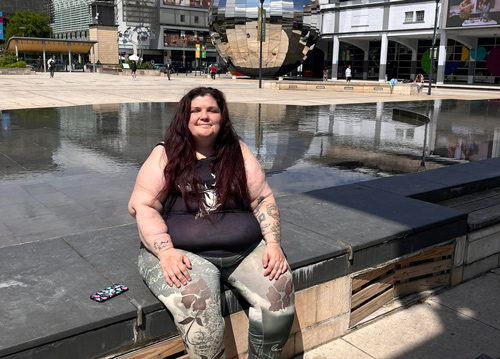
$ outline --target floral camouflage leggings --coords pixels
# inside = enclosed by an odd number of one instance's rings
[[[250,305],[249,314],[248,353],[250,359],[279,358],[284,346],[287,341],[294,317],[294,295],[292,275],[290,269],[277,280],[270,281],[263,274],[262,256],[266,244],[262,241],[257,247],[250,248],[247,252],[228,258],[205,258],[183,250],[190,260],[193,267],[189,274],[193,280],[181,288],[169,287],[166,283],[157,257],[145,249],[141,249],[138,264],[140,272],[145,282],[153,293],[167,308],[172,314],[187,351],[191,359],[217,359],[224,358],[224,320],[221,313],[220,278],[235,287]]]

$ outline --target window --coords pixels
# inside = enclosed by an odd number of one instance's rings
[[[413,11],[409,11],[411,12],[405,12],[405,23],[409,23],[413,22]]]
[[[419,22],[423,22],[424,20],[425,15],[425,11],[416,11],[416,21]]]
[[[185,15],[180,15],[180,22],[185,22]]]
[[[199,22],[199,16],[194,16],[194,23],[198,24]]]

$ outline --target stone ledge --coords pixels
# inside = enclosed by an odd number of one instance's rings
[[[175,327],[169,314],[143,283],[136,268],[139,241],[135,224],[117,227],[15,246],[0,248],[0,268],[5,286],[0,293],[2,319],[0,356],[21,358],[35,355],[39,358],[52,358],[55,354],[75,358],[87,358],[97,351],[101,356],[143,346],[153,341],[175,335]],[[364,182],[359,184],[331,188],[278,198],[283,217],[284,248],[295,276],[294,282],[299,296],[311,296],[314,290],[320,306],[320,289],[355,272],[365,270],[445,242],[451,238],[462,237],[466,234],[467,213],[418,200],[422,198],[451,200],[458,193],[469,193],[495,185],[500,179],[500,158],[476,163],[457,165],[450,168]],[[487,258],[453,269],[452,283],[456,284],[499,264],[498,253]],[[124,283],[131,289],[108,303],[93,303],[87,296],[111,283]],[[245,309],[248,305],[227,286],[223,290],[223,309],[225,314],[233,314]],[[136,307],[130,303],[133,299],[143,308],[144,324],[136,329]],[[316,321],[329,321],[336,313],[318,318],[318,314],[328,309],[316,307]],[[112,340],[103,339],[109,329],[109,334],[120,333]],[[292,352],[301,341],[295,337]],[[53,258],[53,262],[45,263],[40,258]]]
[[[373,93],[407,95],[418,95],[418,85],[411,83],[406,84],[398,83],[392,89],[389,83],[380,83],[357,81],[352,82],[340,81],[334,81],[330,80],[326,81],[285,81],[264,81],[264,88],[270,90],[294,90],[317,91],[353,92],[360,93]]]

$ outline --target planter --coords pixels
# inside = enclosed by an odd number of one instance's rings
[[[5,75],[31,75],[32,73],[32,71],[30,67],[26,68],[0,68],[0,74]],[[35,73],[33,70],[33,74]]]

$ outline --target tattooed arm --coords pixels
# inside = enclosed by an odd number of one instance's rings
[[[270,280],[279,278],[279,276],[287,270],[288,266],[281,247],[281,224],[279,211],[272,191],[267,182],[265,176],[259,163],[248,147],[241,141],[241,146],[244,159],[252,210],[260,225],[262,235],[266,243],[266,249],[263,257],[264,275],[269,275]]]
[[[128,205],[129,213],[136,219],[141,240],[146,248],[159,258],[166,281],[169,286],[175,285],[179,288],[181,283],[186,285],[187,281],[191,280],[187,268],[192,268],[189,259],[181,252],[174,249],[172,241],[167,231],[167,227],[160,213],[163,208],[161,203],[156,197],[163,187],[164,183],[163,170],[167,163],[167,159],[163,146],[157,146],[153,151],[140,170]]]

